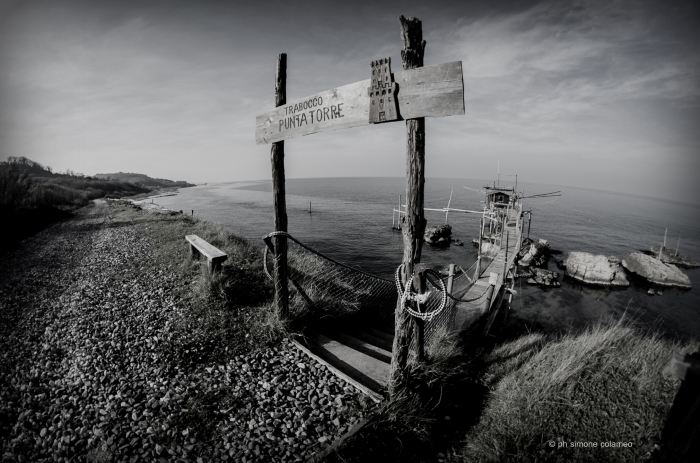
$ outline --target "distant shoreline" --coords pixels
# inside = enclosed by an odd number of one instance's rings
[[[179,194],[180,187],[166,187],[148,193],[144,193],[132,196],[120,198],[122,199],[131,201],[135,203],[145,201],[151,199],[170,196],[174,196]]]

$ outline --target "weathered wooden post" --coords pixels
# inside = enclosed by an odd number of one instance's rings
[[[483,215],[480,221],[480,229],[478,247],[478,254],[477,259],[474,279],[476,280],[480,277],[481,269],[482,247],[483,240],[484,220]]]
[[[286,210],[285,185],[284,156],[284,140],[272,143],[271,154],[274,211],[275,221],[275,231],[287,232],[288,224]],[[287,240],[285,236],[274,236],[274,265],[273,276],[275,288],[275,304],[278,316],[286,317],[289,311],[288,302],[287,259]],[[286,79],[287,57],[286,53],[281,53],[278,58],[276,73],[275,94],[276,107],[286,105]]]
[[[402,230],[404,243],[403,268],[401,279],[404,286],[413,273],[415,264],[420,262],[422,244],[426,221],[423,216],[424,200],[425,152],[425,118],[406,119],[407,139],[407,170],[406,209],[403,218]],[[399,299],[395,313],[395,334],[393,347],[388,391],[390,398],[407,383],[407,364],[408,352],[411,339],[411,316],[404,310]],[[421,21],[416,18],[405,18],[400,15],[401,35],[404,46],[401,54],[404,70],[415,69],[423,66],[423,60],[426,43],[423,39]]]
[[[491,311],[491,305],[495,287],[497,284],[499,275],[497,273],[491,272],[489,278],[489,286],[486,293],[486,307],[487,313],[490,312],[483,332],[481,337],[486,337],[495,319],[495,316],[497,312],[496,310]]]
[[[508,269],[508,257],[509,237],[509,232],[506,232],[506,244],[504,260],[504,264],[503,281],[505,285],[505,283]]]
[[[452,294],[454,276],[455,274],[455,265],[456,264],[453,263],[449,264],[448,279],[446,290],[448,294]]]

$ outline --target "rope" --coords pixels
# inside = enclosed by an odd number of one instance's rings
[[[421,305],[425,305],[431,293],[430,289],[422,294],[414,294],[412,291],[412,284],[415,274],[413,274],[409,277],[404,290],[400,280],[400,274],[405,264],[401,264],[397,269],[395,275],[395,281],[398,293],[401,297],[401,306],[411,315],[415,317],[429,322],[443,310],[446,306],[447,294],[446,288],[440,274],[432,269],[425,270],[426,277],[429,273],[435,276],[441,288],[442,297],[439,307],[431,311],[425,312],[420,311]],[[412,309],[406,302],[416,302],[417,311]],[[426,278],[434,287],[434,283]]]
[[[364,271],[339,262],[324,254],[305,245],[286,232],[282,231],[276,231],[268,234],[268,237],[280,236],[284,236],[290,239],[303,248],[337,265],[375,279],[387,282],[391,282],[391,280],[374,275]],[[265,271],[268,277],[272,278],[267,270],[267,266],[265,264]],[[266,245],[264,257],[266,257],[268,249]]]
[[[479,299],[485,295],[489,288],[489,286],[486,286],[486,289],[478,296],[472,298],[466,299],[462,299],[455,297],[451,294],[447,293],[447,296],[451,299],[456,302],[473,302]]]

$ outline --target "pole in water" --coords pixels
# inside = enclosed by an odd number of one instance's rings
[[[195,211],[191,210],[191,214],[193,217],[193,212]]]
[[[308,213],[310,214],[312,213],[311,204],[311,200],[309,203],[309,209]]]
[[[667,231],[667,227],[665,230],[664,241],[663,246],[665,249],[666,245]]]
[[[678,252],[680,239],[680,235],[679,235],[676,249],[675,254],[675,255],[673,256],[678,257]]]

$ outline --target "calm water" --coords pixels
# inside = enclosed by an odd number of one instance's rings
[[[680,253],[700,261],[700,207],[607,192],[527,183],[517,185],[527,195],[562,190],[560,198],[524,200],[524,210],[533,210],[530,237],[547,239],[553,248],[563,253],[554,257],[562,260],[569,251],[585,251],[624,258],[630,252],[646,249],[663,241],[664,229],[668,227],[668,247],[675,247],[680,234]],[[287,180],[287,209],[290,234],[306,244],[344,263],[390,278],[401,260],[403,244],[401,234],[392,230],[392,208],[398,205],[399,195],[405,195],[405,178],[333,178]],[[697,337],[700,333],[700,269],[682,269],[690,278],[694,288],[690,291],[662,288],[663,296],[647,296],[648,283],[635,280],[627,290],[610,290],[584,286],[565,280],[560,288],[544,290],[526,285],[520,280],[508,324],[513,327],[564,329],[589,323],[609,314],[618,316],[626,311],[634,315],[643,325],[656,327],[670,335]],[[231,231],[262,244],[261,237],[274,229],[270,181],[216,184],[182,189],[179,195],[155,199],[157,203],[169,209],[182,210],[221,224]],[[431,266],[445,268],[451,261],[466,268],[475,261],[477,252],[470,242],[478,231],[479,215],[451,213],[448,219],[453,228],[453,237],[465,241],[465,246],[440,249],[425,245],[422,260]],[[479,189],[486,181],[460,179],[426,179],[425,206],[429,208],[445,207],[453,188],[452,207],[480,210],[483,194],[463,187]],[[426,211],[428,226],[445,223],[444,213]],[[550,269],[557,270],[554,262],[550,262]],[[310,200],[313,213],[308,214]]]

